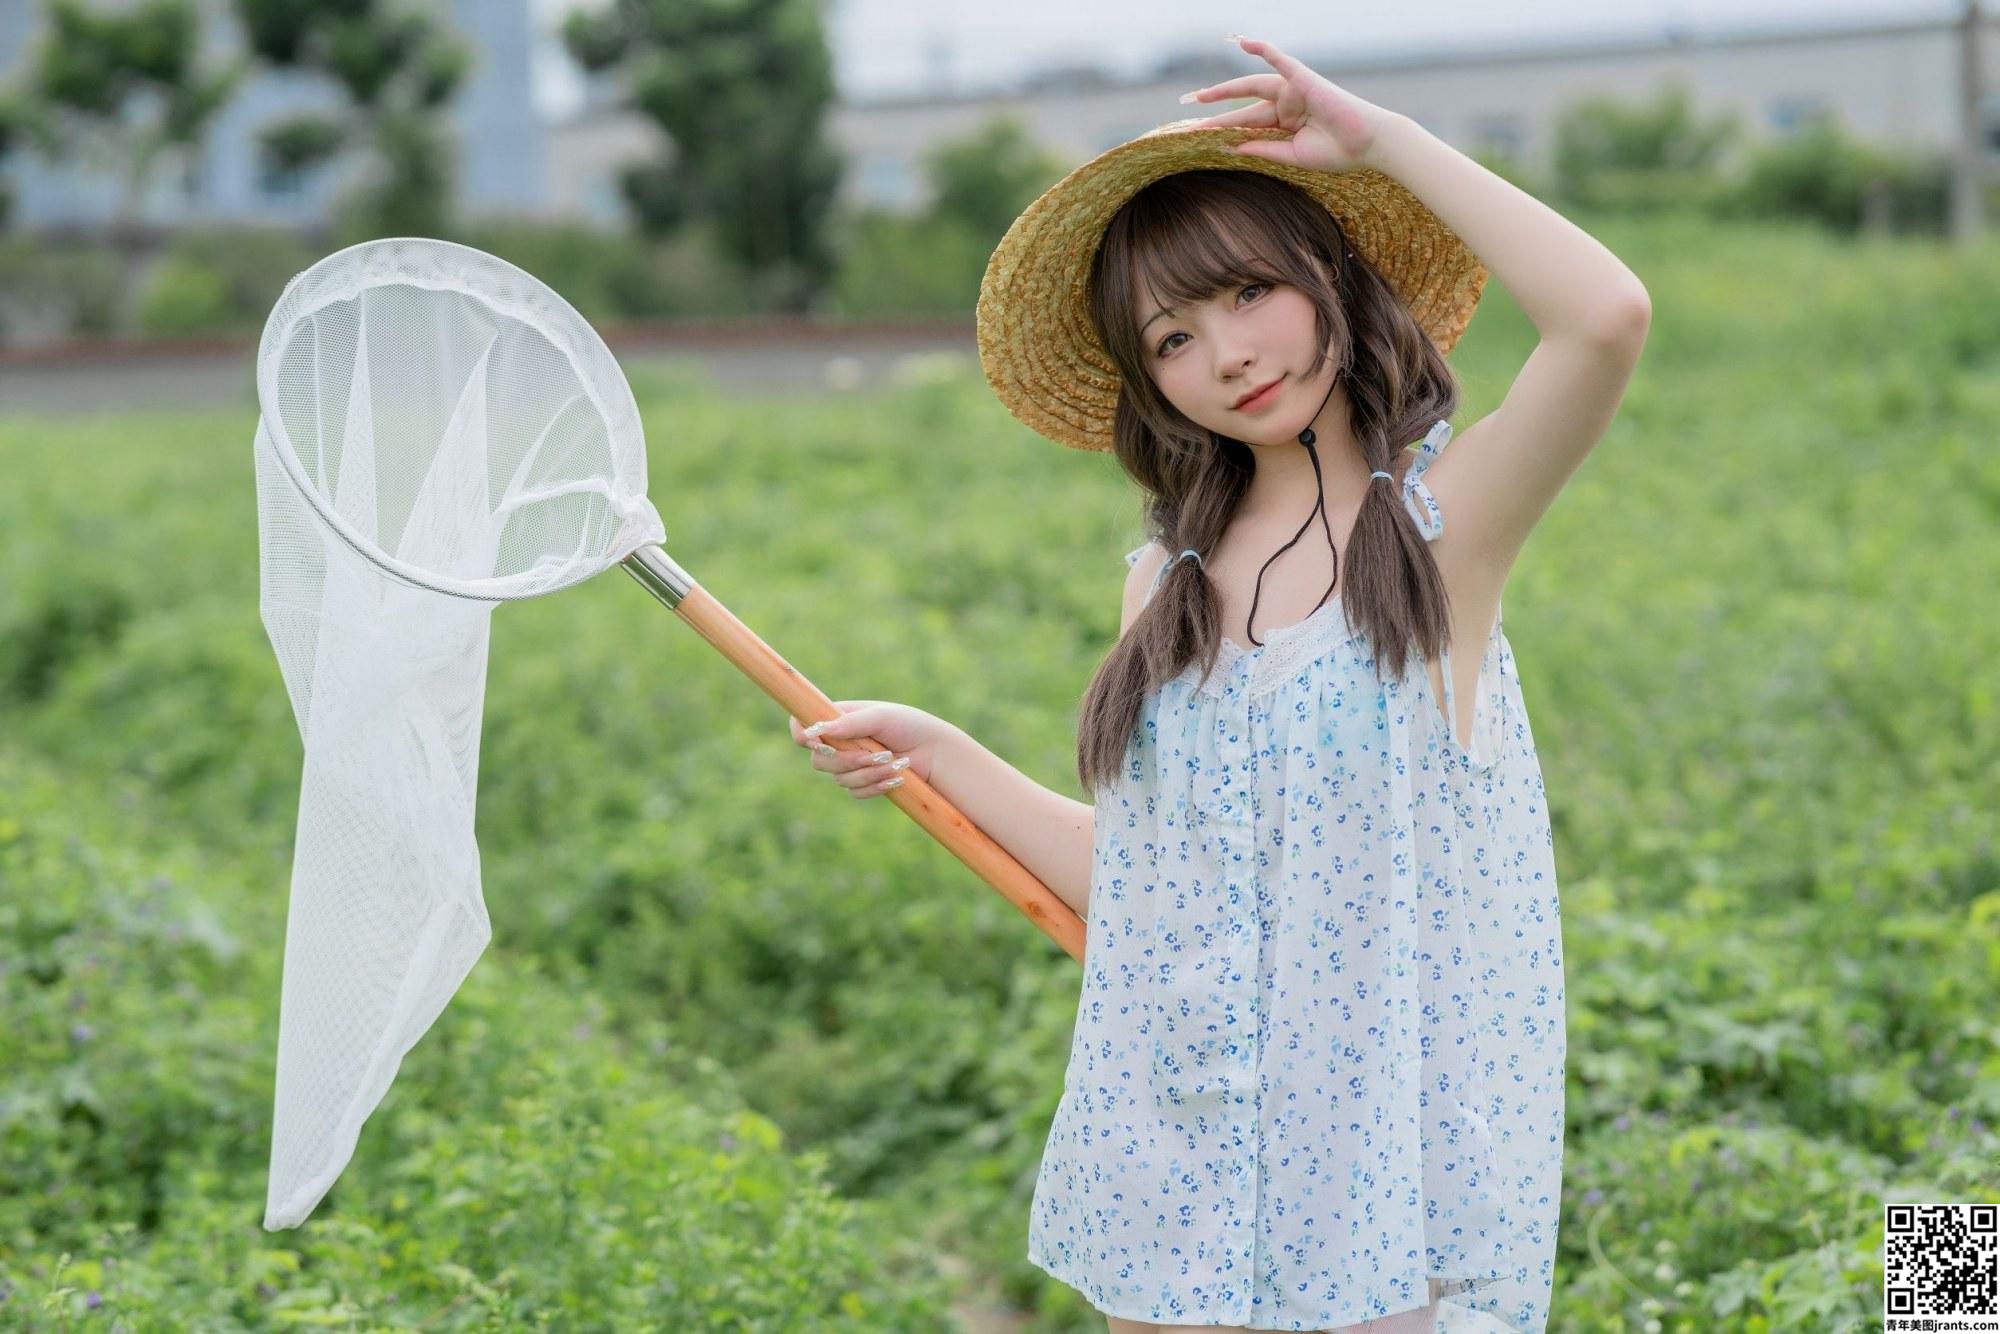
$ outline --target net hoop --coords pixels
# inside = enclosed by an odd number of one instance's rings
[[[565,358],[614,438],[627,433],[643,442],[641,418],[625,374],[597,332],[572,305],[526,270],[473,247],[432,238],[397,237],[358,242],[321,259],[289,280],[262,329],[256,356],[256,387],[269,450],[316,516],[360,555],[406,584],[455,597],[495,602],[540,596],[578,584],[648,544],[665,541],[658,511],[647,501],[644,445],[633,451],[636,475],[617,475],[603,495],[620,522],[620,532],[604,562],[577,576],[546,584],[531,571],[470,581],[421,569],[382,550],[325,503],[322,493],[305,474],[284,424],[279,379],[284,356],[297,325],[328,306],[358,298],[363,291],[393,283],[474,298],[500,318],[529,324],[543,334]],[[448,254],[454,264],[448,276],[428,257]]]

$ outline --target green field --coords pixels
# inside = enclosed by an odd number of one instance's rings
[[[853,802],[790,742],[783,713],[620,572],[495,614],[478,824],[494,942],[370,1119],[343,1179],[300,1230],[262,1231],[280,963],[301,746],[258,614],[251,404],[232,411],[0,421],[0,1327],[54,1329],[119,1316],[128,1328],[1102,1330],[1085,1304],[1024,1259],[1029,1193],[1061,1084],[1079,983],[1078,967],[887,802]],[[2000,1200],[2000,255],[1903,241],[1859,245],[1789,228],[1718,229],[1693,219],[1592,227],[1649,285],[1654,327],[1623,412],[1525,550],[1504,601],[1549,792],[1565,917],[1571,1066],[1555,1329],[1840,1330],[1878,1323],[1883,1200]],[[893,698],[937,712],[1071,796],[1076,703],[1114,634],[1139,501],[1108,458],[1063,450],[1013,424],[968,365],[878,393],[731,406],[667,368],[634,369],[670,549],[704,584],[834,698]],[[1492,409],[1534,336],[1497,283],[1453,358],[1466,386],[1460,426]]]

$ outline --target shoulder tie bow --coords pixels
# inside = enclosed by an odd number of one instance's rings
[[[1443,532],[1443,518],[1441,510],[1432,493],[1422,480],[1423,474],[1440,453],[1452,434],[1452,428],[1447,420],[1440,419],[1418,445],[1418,455],[1407,471],[1401,484],[1404,504],[1426,540],[1434,540]]]

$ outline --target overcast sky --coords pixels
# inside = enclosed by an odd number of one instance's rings
[[[1007,82],[1047,65],[1094,63],[1121,74],[1140,74],[1171,53],[1220,45],[1226,32],[1240,30],[1326,61],[1348,45],[1358,52],[1494,40],[1515,41],[1663,31],[1675,26],[1701,33],[1760,26],[1831,23],[1851,19],[1943,18],[1963,12],[1964,0],[1635,0],[1610,8],[1598,0],[1430,0],[1392,5],[1341,0],[1267,0],[1254,4],[1195,3],[1190,0],[828,0],[829,33],[841,95],[860,99],[931,90],[942,72],[958,87]],[[538,97],[552,113],[564,111],[575,99],[575,75],[557,46],[543,65]],[[605,0],[534,0],[547,22],[581,3],[596,6]]]

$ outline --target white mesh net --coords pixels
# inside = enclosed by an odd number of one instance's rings
[[[554,592],[602,571],[665,533],[646,492],[646,458],[638,413],[622,371],[593,329],[559,296],[524,271],[477,250],[431,239],[387,239],[344,249],[291,280],[267,321],[257,354],[260,419],[255,438],[262,618],[280,664],[305,748],[284,959],[266,1229],[294,1227],[310,1214],[349,1161],[361,1126],[385,1094],[403,1058],[444,1008],[490,939],[473,825],[490,617],[496,601]]]

